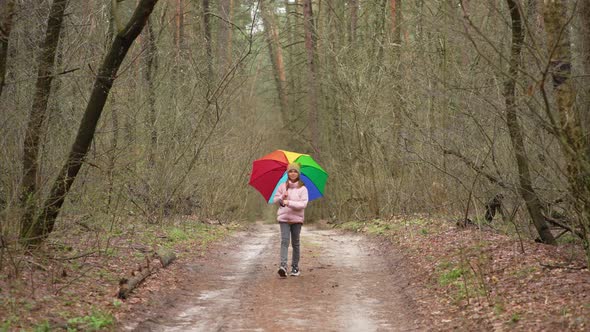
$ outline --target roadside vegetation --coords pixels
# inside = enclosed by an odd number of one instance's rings
[[[498,225],[482,223],[464,228],[457,226],[456,219],[423,215],[408,215],[387,220],[376,219],[363,222],[355,221],[345,222],[335,226],[340,229],[365,234],[380,240],[388,250],[401,250],[405,258],[401,264],[414,271],[412,284],[422,293],[418,301],[425,305],[425,314],[432,315],[439,330],[475,328],[486,330],[506,330],[529,331],[549,329],[563,331],[586,331],[590,325],[590,273],[585,264],[585,254],[574,238],[561,238],[557,247],[538,243],[529,238],[524,239],[514,232],[504,232],[497,229]]]
[[[4,250],[4,263],[0,270],[0,288],[2,295],[0,303],[0,331],[50,331],[54,330],[83,331],[100,331],[113,329],[118,314],[132,309],[133,305],[142,301],[133,292],[128,300],[117,298],[119,280],[129,278],[154,257],[155,252],[164,248],[176,253],[177,262],[150,275],[140,287],[157,290],[173,287],[178,280],[172,279],[176,266],[192,255],[205,255],[212,244],[225,238],[240,227],[236,224],[207,223],[192,217],[170,219],[166,225],[147,224],[138,218],[130,218],[116,226],[99,227],[83,222],[72,223],[72,228],[58,230],[39,250],[25,254]]]

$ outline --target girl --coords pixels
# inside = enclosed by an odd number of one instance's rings
[[[281,236],[280,263],[278,274],[282,277],[287,277],[287,260],[289,241],[291,238],[292,246],[291,276],[300,276],[300,271],[298,265],[300,257],[300,234],[304,218],[304,211],[308,202],[308,192],[300,178],[300,165],[297,163],[290,163],[287,168],[288,178],[286,182],[280,185],[272,201],[280,205],[277,214],[277,220],[280,224]]]

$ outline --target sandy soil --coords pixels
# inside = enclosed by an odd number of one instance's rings
[[[376,243],[367,240],[363,236],[305,225],[301,235],[301,276],[296,277],[280,278],[277,273],[279,247],[280,243],[278,225],[258,225],[246,232],[240,232],[212,250],[206,257],[198,257],[182,267],[184,283],[177,288],[153,294],[147,304],[138,306],[117,329],[131,331],[385,331],[407,331],[428,330],[429,323],[419,312],[418,307],[413,299],[411,285],[402,256],[390,250],[385,251]]]

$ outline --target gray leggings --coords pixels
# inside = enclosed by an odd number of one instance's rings
[[[295,224],[291,224],[280,222],[281,238],[280,261],[281,266],[287,267],[288,250],[290,239],[292,243],[292,267],[298,267],[300,256],[300,235],[302,224],[299,223]]]

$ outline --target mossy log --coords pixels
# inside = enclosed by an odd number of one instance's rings
[[[150,275],[160,268],[168,267],[176,258],[176,254],[171,250],[162,248],[155,253],[160,263],[159,265],[156,261],[152,262],[147,258],[146,261],[145,266],[139,266],[137,270],[132,273],[132,277],[128,279],[126,278],[120,279],[119,286],[118,298],[125,299],[129,296],[129,293],[137,287]]]
[[[159,259],[161,263],[162,267],[166,267],[176,259],[176,256],[174,252],[168,249],[162,248],[156,252],[156,254]]]

